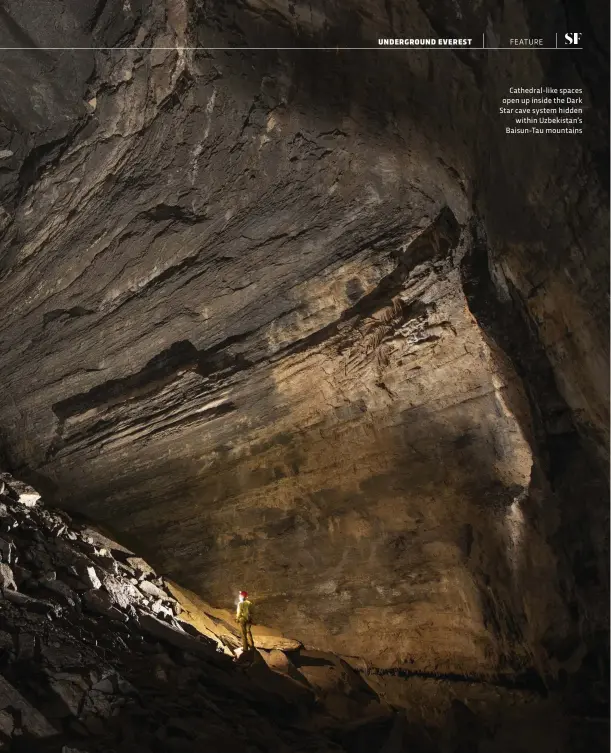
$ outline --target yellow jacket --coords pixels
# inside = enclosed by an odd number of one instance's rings
[[[236,618],[238,622],[253,622],[253,615],[254,611],[253,607],[252,602],[247,599],[238,603],[236,613]]]

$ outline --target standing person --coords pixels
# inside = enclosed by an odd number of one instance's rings
[[[252,602],[248,600],[248,593],[240,590],[236,613],[236,619],[241,628],[244,654],[250,649],[255,649],[251,628],[253,623],[254,611]]]

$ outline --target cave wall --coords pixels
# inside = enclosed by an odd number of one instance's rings
[[[599,166],[605,111],[592,92],[595,44],[581,57],[551,53],[268,51],[165,50],[175,46],[269,46],[365,44],[391,32],[413,36],[490,29],[500,35],[559,30],[573,17],[560,6],[544,17],[527,1],[446,9],[438,3],[211,3],[67,3],[56,24],[14,0],[0,17],[5,44],[152,46],[155,51],[18,51],[2,54],[12,82],[0,95],[3,157],[0,356],[5,391],[0,406],[4,450],[13,470],[29,477],[58,504],[81,510],[148,554],[156,565],[218,606],[230,606],[233,589],[246,586],[256,594],[263,620],[309,644],[390,666],[408,664],[440,671],[532,666],[551,673],[580,654],[583,637],[605,627],[604,609],[591,614],[605,588],[605,486],[597,462],[608,450],[606,185]],[[495,112],[507,85],[584,85],[590,109],[583,139],[507,140]],[[511,313],[494,329],[482,300]],[[587,584],[576,583],[573,564],[588,558]],[[586,544],[570,543],[577,524]]]

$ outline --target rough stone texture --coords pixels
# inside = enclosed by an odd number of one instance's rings
[[[289,2],[67,2],[60,23],[48,23],[48,3],[8,0],[1,14],[5,44],[152,46],[152,51],[2,53],[9,84],[0,95],[1,147],[13,152],[1,174],[2,227],[0,353],[4,387],[0,419],[7,461],[57,503],[114,529],[121,541],[218,607],[228,607],[238,586],[255,592],[262,621],[311,646],[362,657],[378,667],[412,667],[424,672],[517,673],[527,669],[554,679],[598,666],[607,627],[607,501],[604,475],[597,462],[608,450],[608,266],[604,164],[606,103],[598,98],[607,34],[596,2],[545,7],[533,1],[465,3],[412,2],[311,3],[308,10]],[[202,46],[370,43],[391,32],[413,36],[490,30],[500,36],[560,34],[573,23],[597,39],[578,55],[526,52],[514,56],[484,53],[168,51],[160,48],[194,42]],[[584,86],[588,107],[584,138],[504,139],[496,108],[508,85]],[[49,555],[41,549],[33,557],[44,570]]]
[[[15,525],[10,535],[17,561],[27,557],[38,546],[44,545],[56,569],[56,579],[36,571],[27,588],[29,592],[51,591],[54,609],[51,618],[37,609],[42,600],[26,593],[5,592],[0,606],[0,751],[87,751],[91,753],[182,751],[220,750],[285,752],[302,750],[328,752],[349,750],[333,741],[324,724],[339,727],[324,711],[298,730],[289,719],[300,715],[299,700],[282,699],[283,683],[270,672],[261,658],[250,674],[217,650],[217,642],[196,632],[187,633],[176,620],[158,621],[135,589],[129,589],[128,573],[116,578],[107,569],[110,559],[96,548],[92,553],[107,589],[115,596],[120,585],[124,586],[122,603],[112,607],[111,594],[102,590],[79,595],[71,592],[64,580],[71,567],[70,553],[80,558],[79,547],[88,537],[67,519],[43,507],[33,510],[6,496],[7,516]],[[107,596],[110,614],[97,608],[103,594]],[[286,724],[272,722],[275,709],[284,714]],[[384,709],[387,725],[393,718],[390,709]],[[63,530],[58,537],[54,533],[59,525]]]
[[[326,652],[309,650],[266,633],[267,650],[236,656],[237,624],[193,595],[184,601],[187,622],[153,614],[143,595],[126,587],[124,604],[113,603],[109,592],[130,584],[129,567],[115,577],[111,551],[125,559],[126,552],[112,541],[108,550],[94,547],[90,553],[102,578],[100,590],[72,594],[66,582],[73,558],[82,557],[82,545],[99,538],[66,516],[41,505],[33,510],[6,496],[6,518],[15,524],[10,534],[17,562],[25,558],[43,544],[55,569],[53,578],[35,569],[25,588],[29,593],[5,591],[0,603],[0,750],[32,753],[78,751],[92,753],[198,753],[202,750],[259,753],[449,753],[478,750],[494,753],[598,753],[608,741],[604,719],[595,704],[602,705],[605,688],[593,682],[580,692],[566,694],[560,686],[546,688],[539,677],[451,677],[407,671],[371,669]],[[48,609],[40,614],[38,592],[50,591]],[[168,601],[172,587],[160,576],[156,581]],[[152,570],[140,559],[139,569]],[[265,627],[255,627],[255,639]],[[203,633],[193,625],[199,620]]]

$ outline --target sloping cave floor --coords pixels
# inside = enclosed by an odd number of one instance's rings
[[[597,708],[579,705],[579,692],[570,695],[545,686],[537,676],[494,678],[424,675],[402,670],[367,669],[360,660],[308,649],[288,639],[258,639],[259,651],[240,657],[235,626],[206,614],[204,619],[218,627],[201,632],[193,626],[193,614],[174,599],[175,589],[137,556],[65,514],[45,507],[33,491],[3,473],[0,500],[0,588],[0,750],[78,753],[173,751],[221,753],[335,751],[349,753],[583,753],[608,750],[608,732],[603,703]]]

